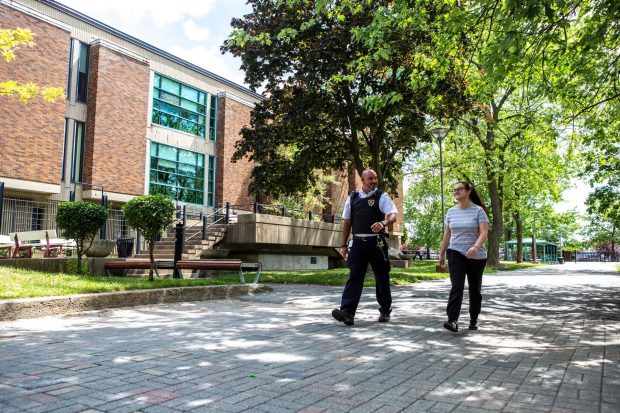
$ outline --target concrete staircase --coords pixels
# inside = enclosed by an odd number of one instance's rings
[[[222,239],[227,229],[228,225],[224,224],[213,224],[207,228],[206,240],[202,240],[202,226],[200,221],[192,221],[188,220],[186,224],[184,248],[182,256],[182,259],[199,259],[202,251],[210,249],[218,242]],[[154,256],[155,260],[168,260],[172,261],[174,258],[175,236],[175,227],[170,227],[163,238],[155,243],[154,250]],[[149,270],[130,270],[127,276],[148,276]],[[145,259],[149,259],[148,248],[133,256],[133,258]],[[159,270],[159,275],[162,277],[172,276],[172,270]]]

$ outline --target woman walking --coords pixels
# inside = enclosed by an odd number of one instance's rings
[[[467,182],[457,182],[453,189],[454,197],[458,204],[447,211],[445,222],[445,230],[440,250],[439,262],[440,266],[445,266],[447,252],[449,274],[452,286],[447,307],[448,321],[444,322],[444,327],[453,332],[458,332],[458,323],[463,297],[464,286],[466,276],[469,287],[469,307],[470,319],[469,330],[478,330],[478,318],[481,308],[482,297],[481,292],[482,277],[487,259],[487,253],[483,245],[488,236],[489,221],[486,209],[477,191]]]

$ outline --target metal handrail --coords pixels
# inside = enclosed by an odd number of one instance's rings
[[[229,222],[226,218],[228,214],[225,212],[230,208],[225,207],[216,209],[211,213],[203,215],[201,220],[195,223],[190,226],[185,228],[187,230],[195,227],[198,225],[202,225],[202,231],[195,233],[184,239],[187,241],[193,238],[198,234],[202,234],[202,240],[205,240],[206,238],[207,229],[212,226],[222,222],[222,221]],[[213,222],[207,225],[208,218],[214,217]],[[220,218],[214,218],[219,217]]]

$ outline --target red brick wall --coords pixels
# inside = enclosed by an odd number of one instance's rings
[[[230,160],[235,151],[235,143],[241,139],[240,131],[244,126],[249,125],[251,108],[232,99],[224,97],[218,97],[217,138],[216,147],[217,157],[216,180],[216,203],[229,202],[234,205],[245,205],[249,207],[254,201],[254,197],[248,193],[248,189],[251,177],[252,163],[243,158],[232,164]]]
[[[91,48],[90,56],[88,95],[88,112],[86,130],[84,161],[84,182],[103,187],[105,191],[133,195],[144,195],[147,115],[148,105],[149,69],[147,64],[98,45]]]
[[[6,177],[55,184],[61,181],[62,155],[64,140],[64,123],[66,108],[66,100],[61,98],[52,104],[44,102],[40,97],[33,98],[26,106],[13,97],[0,96],[0,177]],[[29,28],[35,35],[33,48],[21,47],[16,52],[17,58],[10,63],[0,60],[0,81],[15,80],[21,83],[33,82],[38,84],[66,88],[68,72],[70,33],[58,27],[0,4],[0,28]]]

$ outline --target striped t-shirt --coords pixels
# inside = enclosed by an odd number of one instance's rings
[[[479,227],[479,223],[488,223],[489,220],[483,208],[473,203],[468,208],[462,209],[457,205],[451,208],[447,212],[445,222],[451,232],[450,242],[448,248],[459,252],[465,256],[468,250],[474,245],[480,234]],[[478,251],[474,259],[487,259],[487,252],[483,245]]]

